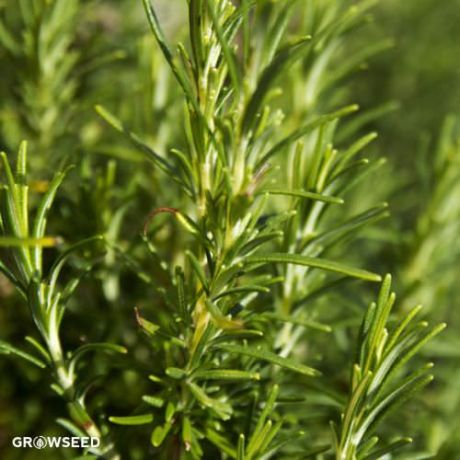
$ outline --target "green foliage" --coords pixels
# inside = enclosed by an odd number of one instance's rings
[[[70,49],[76,33],[76,23],[75,18],[78,12],[79,0],[71,1],[21,1],[16,8],[5,8],[3,17],[0,23],[0,35],[4,53],[2,65],[7,66],[11,70],[3,78],[15,81],[15,91],[8,95],[7,104],[2,111],[2,119],[6,121],[4,134],[7,141],[15,142],[18,136],[31,135],[38,140],[39,148],[48,149],[57,138],[63,135],[66,127],[63,114],[68,118],[66,107],[73,102],[77,90],[78,82],[73,75],[80,57],[78,51]],[[24,109],[15,111],[15,104]],[[28,127],[28,132],[21,132],[24,126]]]
[[[65,355],[61,344],[60,330],[67,303],[78,283],[79,278],[74,276],[61,285],[60,274],[69,257],[76,251],[101,238],[92,238],[67,247],[54,261],[49,270],[45,270],[43,262],[43,248],[49,246],[54,246],[60,243],[59,238],[46,236],[46,225],[49,211],[52,206],[59,187],[67,171],[57,173],[38,205],[36,215],[32,221],[29,211],[29,189],[27,179],[27,145],[23,142],[18,153],[15,173],[13,173],[6,155],[2,153],[3,164],[6,180],[2,190],[1,228],[3,244],[11,248],[13,260],[10,266],[2,264],[2,271],[27,301],[33,321],[40,336],[41,343],[32,337],[27,341],[35,347],[35,356],[1,341],[0,348],[1,354],[12,354],[22,358],[42,368],[49,367],[54,374],[52,388],[57,393],[68,401],[69,413],[73,423],[89,435],[101,438],[101,432],[85,409],[85,388],[77,383],[80,357],[89,351],[126,352],[125,348],[110,344],[86,344]],[[110,452],[113,446],[102,444],[101,450],[94,451],[99,455],[107,453],[107,458],[115,458]]]
[[[390,155],[389,161],[378,153],[391,137],[385,124],[383,141],[377,141],[374,125],[395,115],[396,102],[368,94],[377,77],[357,92],[366,65],[386,61],[393,43],[369,20],[374,13],[377,25],[385,8],[376,1],[284,1],[189,0],[173,6],[160,0],[87,2],[53,0],[0,1],[0,64],[11,71],[1,75],[0,141],[10,153],[22,138],[29,138],[31,158],[27,160],[27,143],[21,143],[15,169],[8,154],[2,154],[0,262],[1,284],[0,368],[5,373],[7,438],[27,433],[53,433],[100,437],[102,446],[82,453],[84,458],[269,460],[281,458],[354,459],[401,458],[412,449],[415,458],[454,453],[459,441],[445,425],[459,403],[453,384],[456,333],[448,331],[433,339],[443,328],[417,319],[422,301],[434,323],[458,321],[451,304],[457,272],[459,207],[456,198],[460,181],[455,120],[448,117],[436,149],[428,140],[417,152],[416,167],[408,171]],[[442,389],[431,384],[431,358],[439,358]],[[401,295],[396,308],[389,275],[381,277],[390,267]],[[49,451],[50,459],[75,458],[75,450]],[[19,453],[0,441],[1,458],[15,459]],[[365,308],[377,282],[381,284],[378,300]],[[425,414],[416,420],[407,414],[419,406]],[[438,429],[431,429],[427,420],[435,412]],[[33,387],[16,394],[16,382]],[[423,388],[423,398],[405,403]],[[48,182],[36,180],[44,174],[54,177]],[[32,412],[19,421],[21,408]]]
[[[393,331],[388,331],[386,326],[395,300],[395,294],[390,292],[392,278],[388,275],[383,282],[377,303],[371,304],[363,321],[358,339],[357,362],[353,368],[350,397],[343,415],[336,450],[336,459],[378,458],[396,450],[410,442],[410,438],[398,439],[384,448],[375,448],[379,438],[370,436],[386,414],[404,402],[415,392],[430,382],[434,378],[428,372],[434,364],[429,363],[403,377],[398,376],[399,371],[409,359],[413,357],[422,346],[445,327],[444,323],[432,329],[427,329],[427,323],[423,321],[417,322],[415,319],[420,310],[419,306],[412,309]]]

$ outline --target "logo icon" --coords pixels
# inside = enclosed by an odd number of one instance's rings
[[[33,446],[37,449],[43,449],[46,447],[47,443],[47,441],[45,437],[41,436],[38,436],[33,439]]]

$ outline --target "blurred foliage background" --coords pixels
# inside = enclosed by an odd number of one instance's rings
[[[107,364],[95,357],[91,365],[99,374],[108,374],[104,393],[98,392],[91,402],[94,411],[103,406],[108,413],[128,411],[138,403],[147,383],[140,377],[149,354],[137,337],[133,306],[152,310],[157,292],[141,272],[154,279],[163,275],[140,249],[140,233],[146,217],[153,208],[173,203],[177,206],[181,199],[145,160],[143,156],[123,140],[98,117],[93,106],[101,102],[159,152],[184,145],[182,97],[149,31],[140,1],[124,0],[63,0],[53,9],[48,1],[0,0],[0,148],[14,154],[22,138],[28,139],[34,187],[38,190],[57,167],[68,164],[78,165],[65,183],[49,222],[53,233],[72,241],[103,233],[112,246],[82,285],[78,302],[70,304],[65,326],[65,343],[74,344],[86,341],[116,340],[136,349],[139,371],[126,370],[122,360]],[[334,99],[360,103],[361,114],[344,125],[349,134],[377,131],[380,135],[373,147],[375,157],[386,157],[388,162],[361,187],[373,190],[372,196],[354,193],[356,210],[367,200],[388,202],[392,216],[368,231],[366,245],[359,240],[349,246],[350,259],[369,261],[361,264],[381,273],[394,272],[402,311],[423,302],[431,319],[448,322],[448,329],[424,351],[436,364],[436,382],[416,400],[410,403],[396,423],[415,436],[416,452],[403,458],[433,458],[450,460],[460,457],[460,315],[458,306],[460,269],[460,149],[457,116],[460,106],[460,0],[384,0],[374,7],[368,22],[337,51],[335,61],[372,43],[383,42],[382,49],[342,82],[340,91],[315,103],[315,111],[334,104]],[[36,452],[11,449],[10,439],[17,434],[61,434],[54,421],[62,412],[64,405],[50,394],[47,376],[21,362],[0,359],[0,457],[7,460],[39,458]],[[0,280],[0,338],[13,342],[34,331],[28,312],[4,276]],[[333,370],[350,350],[356,311],[351,307],[344,312],[325,313],[348,324],[333,334],[335,346],[344,353],[331,358],[328,368]],[[184,2],[155,1],[169,38],[183,38]],[[362,287],[362,298],[355,292],[348,302],[363,307],[370,294]],[[133,458],[143,458],[140,446],[144,439],[131,440]],[[173,227],[157,234],[157,244],[172,239]],[[47,459],[72,458],[72,452],[47,452]],[[311,7],[312,0],[297,1],[299,10]],[[327,309],[328,299],[322,299],[317,309]],[[348,3],[343,0],[329,0],[327,4]],[[333,384],[340,389],[343,375]],[[175,251],[169,242],[167,251]],[[344,297],[352,295],[344,288]],[[292,103],[297,101],[293,90]]]

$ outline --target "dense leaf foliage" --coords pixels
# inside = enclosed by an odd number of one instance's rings
[[[101,446],[81,452],[82,458],[131,459],[302,459],[452,458],[458,451],[458,344],[455,307],[460,209],[457,198],[460,184],[455,117],[447,117],[436,145],[425,136],[413,150],[413,161],[381,156],[386,144],[406,150],[414,126],[398,142],[405,120],[394,131],[386,120],[398,116],[390,78],[398,71],[387,62],[394,42],[379,27],[398,12],[376,1],[216,0],[160,1],[0,0],[0,45],[1,82],[0,135],[2,169],[0,258],[0,346],[4,416],[0,425],[2,459],[35,458],[33,451],[12,449],[11,438],[21,435],[67,434],[99,437]],[[75,449],[47,450],[48,459],[75,458]],[[391,74],[381,94],[374,93],[384,74]],[[396,300],[389,271],[400,294]],[[446,322],[455,327],[441,334]]]

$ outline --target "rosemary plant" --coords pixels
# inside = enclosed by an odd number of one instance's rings
[[[79,58],[78,52],[71,49],[76,33],[76,17],[79,6],[79,0],[45,2],[35,2],[27,0],[7,5],[3,8],[0,25],[2,46],[4,50],[2,58],[2,65],[9,66],[11,73],[3,75],[4,83],[3,88],[10,90],[4,96],[7,103],[2,111],[2,140],[10,147],[18,142],[18,137],[25,136],[32,138],[41,153],[55,145],[56,139],[64,135],[71,114],[67,107],[73,102],[79,84],[73,75]],[[15,105],[22,107],[21,111],[15,111]]]
[[[370,435],[386,414],[405,401],[410,395],[430,382],[434,378],[428,372],[434,364],[429,363],[396,382],[394,377],[405,363],[429,340],[444,328],[445,323],[429,330],[425,321],[418,322],[414,319],[420,311],[420,306],[413,308],[391,333],[387,330],[386,325],[395,300],[395,293],[390,293],[391,285],[391,277],[387,276],[383,282],[378,301],[370,306],[363,321],[358,339],[359,343],[356,363],[353,368],[350,397],[342,418],[340,433],[337,437],[336,452],[336,459],[381,458],[411,442],[411,438],[399,438],[383,448],[376,448],[379,438]]]
[[[419,439],[433,434],[399,406],[433,380],[431,358],[452,355],[453,334],[430,341],[445,327],[418,320],[422,301],[435,322],[452,318],[434,314],[437,301],[455,280],[458,173],[458,149],[451,120],[447,122],[433,162],[421,156],[418,168],[424,203],[413,210],[406,234],[391,239],[380,222],[390,217],[388,202],[403,178],[377,154],[375,120],[396,108],[393,102],[359,109],[354,91],[368,62],[392,47],[391,40],[366,40],[375,0],[307,0],[189,0],[175,4],[173,23],[162,10],[168,2],[160,0],[87,2],[56,0],[22,0],[17,4],[0,2],[0,62],[13,72],[0,77],[5,104],[1,111],[0,141],[10,150],[20,139],[29,136],[34,156],[28,177],[27,143],[21,144],[14,169],[8,155],[2,154],[0,298],[29,307],[29,318],[21,308],[21,324],[1,329],[0,353],[27,364],[14,370],[13,380],[47,381],[68,410],[56,409],[59,427],[75,436],[100,438],[100,446],[83,451],[81,458],[266,460],[287,458],[327,460],[402,459],[455,449],[456,441]],[[429,386],[423,408],[432,411],[443,402],[437,387]],[[441,361],[441,381],[446,387],[452,370]],[[398,305],[391,290],[390,267],[401,295]],[[50,182],[35,179],[50,169],[57,171]],[[63,450],[48,458],[73,458],[74,453]],[[396,408],[401,426],[387,422]],[[112,42],[122,42],[123,52],[114,51]],[[380,287],[377,300],[368,305],[376,287]],[[43,372],[39,377],[28,370],[31,365]],[[94,105],[97,115],[86,110]]]
[[[57,421],[78,436],[86,435],[101,438],[102,433],[87,411],[85,401],[87,388],[77,380],[82,357],[89,352],[99,351],[113,353],[126,353],[126,348],[110,343],[90,343],[82,345],[72,352],[64,353],[60,336],[60,328],[65,312],[66,305],[78,285],[81,275],[73,276],[60,286],[60,274],[69,257],[76,251],[100,238],[90,238],[67,248],[54,261],[49,270],[45,269],[43,259],[43,249],[60,243],[58,237],[46,236],[46,224],[48,213],[60,185],[68,171],[58,172],[50,183],[47,191],[41,200],[34,219],[29,214],[29,187],[27,181],[27,143],[22,143],[18,154],[16,170],[14,175],[5,152],[1,154],[6,182],[2,189],[1,227],[3,235],[0,240],[2,245],[11,248],[12,260],[9,264],[1,263],[0,268],[26,301],[40,337],[40,341],[30,335],[25,338],[35,352],[30,353],[4,342],[0,342],[0,353],[13,355],[26,360],[43,369],[49,368],[53,371],[54,381],[51,386],[56,393],[67,401],[70,420],[62,418]],[[93,453],[108,458],[118,458],[110,444],[101,443],[101,448]],[[91,267],[88,263],[85,272]]]
[[[418,161],[417,175],[409,180],[417,180],[417,191],[423,198],[424,204],[413,209],[414,225],[402,229],[403,236],[399,240],[392,263],[404,290],[401,298],[406,312],[411,305],[425,300],[435,309],[436,316],[451,325],[441,340],[429,345],[431,355],[437,357],[441,364],[436,372],[444,389],[442,393],[433,392],[430,407],[432,424],[428,426],[421,423],[421,429],[425,430],[426,450],[448,458],[456,449],[457,442],[455,432],[459,422],[456,416],[458,404],[455,376],[458,371],[458,341],[456,329],[459,319],[457,312],[451,306],[457,297],[455,280],[458,273],[457,261],[460,248],[456,238],[459,222],[459,209],[457,199],[460,175],[458,165],[459,154],[458,137],[456,133],[457,120],[452,115],[446,118],[436,142],[426,141],[422,143]],[[448,418],[449,424],[444,423]]]
[[[82,2],[78,0],[22,0],[18,2],[9,0],[0,4],[0,63],[3,68],[9,68],[0,76],[2,105],[0,112],[0,145],[12,151],[25,136],[36,153],[30,160],[32,169],[46,169],[50,164],[57,167],[64,157],[72,157],[78,149],[78,143],[90,144],[95,135],[93,125],[81,116],[90,108],[92,78],[100,68],[124,57],[124,53],[101,42],[101,31],[87,19],[87,9],[97,11],[93,2]]]
[[[291,439],[299,438],[299,423],[286,423],[282,413],[272,412],[287,376],[276,367],[301,374],[306,381],[321,374],[318,370],[289,357],[308,328],[328,333],[331,328],[314,320],[303,308],[310,298],[349,277],[379,282],[381,276],[322,257],[335,243],[352,235],[356,230],[385,216],[386,205],[376,206],[334,226],[322,227],[330,207],[344,205],[342,196],[369,168],[369,159],[354,160],[376,135],[367,135],[339,151],[332,146],[339,119],[357,110],[354,104],[324,115],[307,116],[307,121],[291,130],[284,130],[281,112],[271,107],[277,79],[300,60],[313,66],[321,59],[316,50],[334,40],[338,31],[346,31],[358,23],[369,5],[364,3],[317,26],[316,36],[301,36],[286,44],[283,39],[294,3],[282,6],[265,3],[255,7],[244,2],[237,8],[230,2],[191,1],[188,5],[189,30],[188,47],[179,43],[177,59],[167,42],[153,5],[144,0],[146,13],[153,33],[185,97],[186,149],[172,149],[169,157],[152,149],[110,112],[98,105],[98,113],[167,175],[189,199],[180,209],[174,202],[154,209],[144,224],[144,240],[161,269],[165,283],[156,290],[164,307],[150,319],[136,309],[137,322],[149,339],[156,357],[150,378],[155,384],[152,393],[143,395],[144,408],[129,416],[114,415],[109,420],[119,425],[152,425],[151,442],[160,458],[204,457],[207,443],[231,458],[271,458]],[[176,220],[182,234],[177,260],[162,254],[150,229],[163,213]],[[249,31],[258,29],[258,14],[278,25],[279,34],[264,34],[259,43],[252,43]],[[281,178],[275,167],[277,155],[291,151],[285,186],[277,185]],[[269,197],[289,196],[281,209]],[[329,446],[322,446],[313,452],[328,452]],[[318,100],[322,91],[309,89]],[[271,285],[280,285],[274,298]],[[241,39],[241,56],[235,42]],[[337,276],[323,276],[323,271]]]

